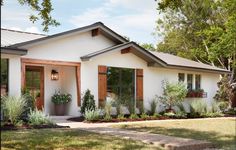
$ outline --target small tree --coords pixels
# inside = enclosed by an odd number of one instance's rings
[[[82,102],[83,100],[81,108],[81,113],[84,114],[85,114],[86,109],[87,110],[91,110],[91,111],[96,109],[94,97],[94,95],[92,95],[89,89],[87,89],[84,96],[83,97]]]
[[[182,82],[176,83],[174,83],[164,82],[163,87],[163,96],[160,96],[159,98],[162,103],[168,108],[166,109],[172,110],[172,107],[178,104],[183,101],[186,96],[187,92],[187,89],[186,89],[184,84]]]

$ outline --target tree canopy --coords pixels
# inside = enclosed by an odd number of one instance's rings
[[[41,26],[42,25],[43,27],[43,31],[48,32],[49,28],[49,26],[57,26],[61,24],[55,20],[51,15],[51,13],[53,10],[52,3],[51,5],[51,0],[18,0],[19,4],[23,6],[24,5],[30,8],[36,14],[31,14],[29,18],[30,21],[34,23],[40,20],[42,20]],[[1,7],[5,6],[4,5],[4,0],[1,0]]]
[[[195,1],[189,0],[161,0],[158,4],[158,9],[163,16],[157,21],[157,33],[164,35],[164,40],[157,45],[157,50],[188,58],[194,60],[205,63],[232,71],[231,83],[235,82],[236,54],[236,0],[199,0]]]

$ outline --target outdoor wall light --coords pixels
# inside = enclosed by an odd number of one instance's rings
[[[59,78],[59,74],[56,70],[52,70],[51,73],[51,80],[58,80]]]

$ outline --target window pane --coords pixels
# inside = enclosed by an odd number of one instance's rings
[[[27,89],[31,92],[29,93],[33,93],[38,95],[38,96],[40,95],[36,93],[39,93],[40,91],[40,71],[36,69],[26,68],[26,89]]]
[[[197,90],[201,88],[201,75],[195,75],[195,89],[197,89]]]
[[[178,76],[178,81],[180,82],[184,82],[185,78],[185,74],[183,73],[179,73]]]
[[[1,59],[1,95],[6,95],[8,91],[8,59]]]
[[[187,88],[188,90],[192,90],[193,89],[192,84],[193,86],[193,75],[191,74],[187,74]]]
[[[112,98],[129,99],[134,98],[134,69],[121,68],[113,67],[108,67],[107,70],[107,95]]]

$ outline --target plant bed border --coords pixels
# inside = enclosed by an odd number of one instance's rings
[[[5,125],[1,126],[1,131],[17,130],[28,129],[26,130],[31,129],[42,129],[57,128],[71,128],[68,126],[61,126],[56,124],[50,125],[42,124],[44,125],[34,125],[24,124],[21,126],[15,126],[12,124],[3,124]]]
[[[71,121],[77,122],[92,123],[112,123],[129,122],[133,122],[144,121],[161,120],[172,120],[183,119],[181,120],[193,119],[210,118],[228,117],[236,117],[235,115],[228,115],[224,114],[224,116],[214,117],[200,117],[184,118],[172,118],[167,116],[153,117],[143,119],[143,118],[132,119],[128,118],[123,119],[113,118],[111,120],[107,120],[101,119],[92,121],[82,120],[83,119],[85,118],[83,117],[77,117],[69,118],[66,120]],[[80,121],[77,121],[78,120]]]

